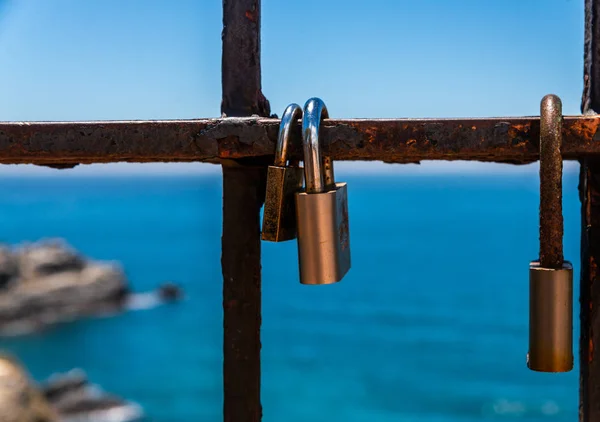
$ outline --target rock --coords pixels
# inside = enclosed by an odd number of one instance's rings
[[[14,358],[0,355],[0,422],[76,422],[80,421],[93,422],[129,422],[140,421],[144,415],[140,406],[103,392],[100,388],[89,383],[84,372],[75,370],[65,374],[57,374],[41,385],[34,384],[25,370]]]
[[[157,292],[161,300],[169,302],[179,300],[183,296],[183,292],[181,288],[177,285],[171,282],[167,282],[160,286]]]
[[[91,421],[104,422],[127,422],[140,421],[144,415],[140,406],[104,392],[97,386],[90,384],[85,373],[79,370],[63,374],[57,374],[41,385],[42,394],[59,416],[61,422]]]
[[[13,358],[6,356],[0,356],[0,422],[59,422],[59,417],[55,410],[51,407],[48,401],[43,395],[31,382],[27,373],[21,365]]]
[[[19,268],[15,257],[9,248],[0,246],[0,293],[4,289],[8,288],[18,277],[19,273],[18,272]]]
[[[69,395],[82,389],[89,383],[86,374],[82,371],[78,370],[74,370],[66,374],[53,375],[42,387],[42,391],[47,400],[53,402],[55,406],[60,404],[61,400],[62,400]]]
[[[0,250],[0,280],[9,280],[4,282],[0,281],[0,334],[19,334],[41,329],[51,324],[99,314],[117,312],[123,308],[128,291],[126,276],[120,266],[114,263],[98,262],[85,259],[62,242],[52,241],[28,245],[16,251]],[[11,261],[16,268],[11,267]]]
[[[20,275],[22,281],[36,280],[42,277],[64,272],[77,272],[83,270],[86,266],[86,262],[84,258],[77,253],[69,246],[60,240],[53,239],[36,244],[26,246],[20,251],[18,256]]]

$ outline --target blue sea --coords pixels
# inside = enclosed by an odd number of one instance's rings
[[[528,338],[528,265],[538,254],[538,174],[509,170],[503,174],[400,174],[378,175],[338,174],[349,186],[352,269],[342,282],[332,286],[303,286],[298,283],[296,242],[279,244],[263,243],[262,398],[265,422],[379,422],[402,421],[445,422],[474,421],[576,421],[578,409],[578,367],[568,374],[533,373],[525,367]],[[135,291],[146,292],[169,280],[182,285],[187,295],[184,302],[61,325],[38,335],[0,340],[1,348],[17,355],[40,381],[55,372],[79,367],[106,390],[141,404],[151,422],[221,421],[222,417],[222,327],[220,250],[222,185],[219,175],[166,176],[4,177],[0,181],[0,240],[11,244],[60,236],[91,258],[121,261]],[[575,340],[578,336],[578,303],[580,212],[576,172],[564,175],[565,256],[575,264]]]

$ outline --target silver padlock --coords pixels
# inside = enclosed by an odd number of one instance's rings
[[[335,183],[332,160],[328,157],[322,159],[319,138],[319,131],[321,120],[328,117],[328,111],[323,101],[317,98],[311,98],[305,104],[303,114],[302,127],[304,158],[305,190],[296,194],[296,209],[298,236],[298,247],[300,278],[300,283],[311,285],[331,284],[340,281],[348,271],[351,265],[348,210],[347,187],[346,183]]]
[[[571,263],[563,259],[562,170],[561,144],[562,140],[562,107],[560,99],[553,95],[546,95],[541,102],[540,133],[540,260],[531,262],[529,272],[530,284],[529,337],[529,350],[527,356],[527,365],[531,370],[545,372],[566,372],[572,370],[573,364],[572,314],[573,310],[573,269]]]
[[[297,161],[291,161],[286,167],[286,160],[292,124],[302,117],[302,110],[298,104],[290,104],[285,110],[281,119],[278,140],[276,147],[274,166],[268,166],[265,203],[263,215],[262,236],[263,240],[278,242],[294,239],[296,236],[295,193],[302,189],[303,179],[303,169],[299,167]]]

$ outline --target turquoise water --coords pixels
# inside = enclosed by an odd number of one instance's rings
[[[571,421],[577,418],[578,368],[567,374],[539,374],[526,369],[528,285],[528,263],[537,257],[538,176],[508,173],[504,175],[437,175],[348,176],[353,268],[341,284],[330,286],[302,286],[298,283],[295,243],[275,244],[263,243],[263,420],[268,422],[341,421],[345,422],[518,420],[529,421]],[[221,421],[222,322],[220,258],[221,184],[219,176],[173,176],[164,178],[4,178],[0,183],[0,241],[13,243],[45,237],[63,237],[90,257],[122,261],[135,291],[148,291],[167,280],[182,284],[188,295],[183,303],[63,325],[37,336],[1,340],[2,347],[20,356],[38,380],[56,372],[81,366],[103,388],[142,404],[152,422]],[[574,262],[577,281],[579,264],[579,204],[576,174],[566,174],[564,183],[565,256]]]

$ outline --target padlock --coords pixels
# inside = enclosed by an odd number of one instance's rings
[[[346,183],[335,183],[332,160],[328,157],[322,159],[319,138],[319,129],[322,118],[328,118],[328,111],[323,101],[317,98],[311,98],[305,104],[303,114],[302,127],[305,181],[305,189],[296,194],[296,212],[298,228],[298,247],[300,283],[311,285],[331,284],[340,281],[350,269],[351,264],[347,188]]]
[[[562,107],[560,99],[553,95],[546,95],[541,102],[540,129],[540,259],[530,263],[529,350],[527,356],[527,365],[531,370],[545,372],[569,372],[573,367],[572,313],[573,309],[573,269],[571,263],[563,259],[562,170],[561,144],[562,140]]]
[[[265,203],[263,214],[262,239],[267,241],[280,242],[296,238],[297,228],[295,210],[295,193],[302,189],[304,172],[297,161],[290,161],[289,166],[286,166],[286,160],[292,124],[302,117],[302,110],[298,104],[290,104],[285,110],[281,120],[276,148],[274,165],[268,167]]]

